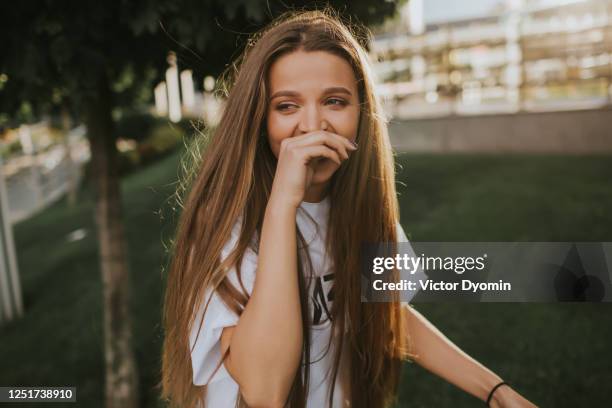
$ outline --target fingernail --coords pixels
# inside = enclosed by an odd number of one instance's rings
[[[358,146],[358,145],[355,141],[351,140],[349,140],[356,149]]]

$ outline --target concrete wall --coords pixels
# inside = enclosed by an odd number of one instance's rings
[[[543,153],[612,153],[612,107],[602,109],[559,112],[524,112],[513,114],[501,114],[474,116],[455,116],[410,120],[392,120],[389,124],[390,140],[398,152],[520,152]]]

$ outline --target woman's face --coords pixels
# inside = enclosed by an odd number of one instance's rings
[[[307,52],[300,50],[285,55],[276,60],[270,68],[268,82],[270,98],[267,119],[268,140],[274,155],[278,157],[282,140],[288,138],[319,130],[329,131],[352,140],[356,139],[360,111],[356,78],[350,65],[345,59],[325,51]],[[312,184],[323,183],[329,180],[339,166],[334,162],[326,158],[316,161]]]

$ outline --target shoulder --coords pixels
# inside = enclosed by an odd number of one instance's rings
[[[234,288],[239,288],[244,285],[245,289],[250,293],[254,282],[254,277],[257,266],[257,260],[258,256],[256,250],[257,234],[255,233],[241,257],[239,268],[237,268],[237,262],[240,257],[238,253],[234,258],[236,261],[228,260],[233,251],[237,248],[242,230],[242,217],[240,216],[234,223],[229,236],[224,243],[218,260],[222,263],[228,261],[225,266],[227,273],[226,275]],[[189,263],[191,263],[195,251],[197,251],[197,246],[194,242],[191,246]],[[212,294],[209,287],[205,298],[207,298]],[[240,269],[240,276],[238,276],[237,269]]]
[[[399,222],[398,220],[396,223],[396,236],[397,242],[409,242],[409,241],[403,229],[403,228]]]

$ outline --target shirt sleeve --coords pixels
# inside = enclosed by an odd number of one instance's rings
[[[195,316],[190,334],[190,341],[191,359],[193,374],[193,384],[198,385],[207,385],[223,379],[232,378],[222,363],[216,372],[214,371],[221,360],[221,335],[223,328],[233,326],[237,324],[239,316],[227,306],[217,292],[209,289],[205,292],[204,299]],[[249,246],[244,255],[241,265],[241,274],[242,282],[249,296],[252,292],[257,264],[257,255]],[[241,222],[237,221],[232,231],[230,238],[222,250],[221,256],[224,260],[235,247],[239,239]],[[227,270],[228,278],[234,287],[241,290],[235,266]],[[210,302],[202,320],[202,314],[209,298]]]
[[[398,222],[396,227],[397,243],[403,243],[404,248],[408,256],[412,257],[416,257],[414,250],[403,229],[400,223]],[[408,305],[412,300],[419,290],[413,291],[406,291],[402,292],[401,297],[402,298],[401,305]],[[411,281],[427,280],[427,277],[422,267],[420,265],[419,268],[410,278]]]
[[[396,227],[397,242],[409,242],[407,237],[400,223],[398,221]]]

